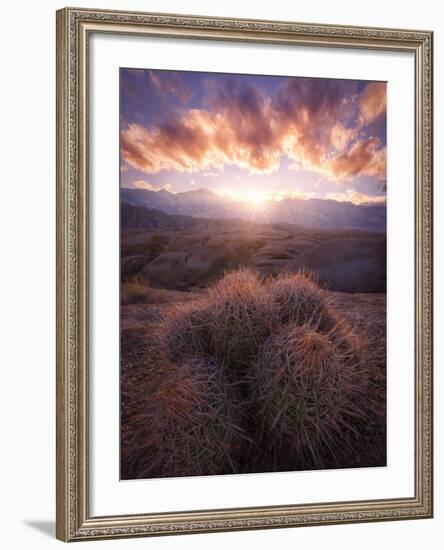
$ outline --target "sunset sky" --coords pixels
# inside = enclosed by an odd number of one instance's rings
[[[121,101],[120,123],[121,133],[121,186],[156,190],[165,189],[173,193],[207,188],[217,193],[244,200],[254,198],[279,200],[287,197],[326,198],[361,203],[384,203],[386,195],[386,84],[380,82],[223,74],[139,69],[120,69]]]

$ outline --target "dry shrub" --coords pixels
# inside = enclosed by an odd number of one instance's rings
[[[149,299],[150,293],[150,288],[144,278],[140,276],[134,276],[129,278],[121,284],[121,301],[123,305],[136,304],[144,303]]]
[[[318,285],[315,277],[311,274],[307,272],[299,272],[295,274],[284,274],[268,282],[267,289],[271,299],[275,305],[275,312],[278,324],[294,323],[300,325],[308,323],[321,330],[329,329],[334,324],[331,320],[331,314],[325,300],[324,291]]]
[[[211,354],[212,350],[211,325],[210,320],[211,312],[206,301],[201,299],[192,302],[173,305],[169,309],[164,316],[156,331],[160,348],[169,356],[176,360],[180,360],[184,357],[196,354]]]
[[[137,426],[125,447],[126,477],[165,477],[232,473],[237,472],[243,434],[241,428],[241,415],[233,387],[223,379],[223,371],[213,358],[196,355],[176,364],[166,361],[165,371],[158,376],[153,391],[147,393],[143,413],[136,418]]]
[[[225,273],[224,276],[209,289],[212,295],[217,297],[228,294],[233,297],[240,296],[246,293],[256,292],[263,286],[258,275],[247,268],[241,268],[235,271]]]
[[[157,327],[153,349],[158,361],[163,364],[147,383],[148,390],[139,407],[140,413],[131,418],[132,427],[124,442],[124,464],[127,477],[152,477],[217,474],[318,467],[341,463],[340,453],[347,446],[352,452],[360,442],[349,435],[360,430],[365,418],[364,398],[367,385],[367,374],[363,366],[362,351],[347,324],[327,306],[323,291],[311,276],[301,273],[263,281],[248,269],[230,273],[191,302],[171,306]]]
[[[208,308],[211,313],[209,321],[213,348],[213,353],[227,365],[234,375],[241,376],[239,369],[245,367],[255,355],[258,348],[272,332],[274,325],[273,304],[261,281],[257,275],[245,269],[227,274],[207,292]]]
[[[365,377],[360,360],[360,351],[342,330],[334,330],[328,334],[319,333],[313,327],[292,324],[282,329],[280,333],[271,337],[261,349],[251,372],[252,404],[259,419],[257,437],[260,446],[272,457],[271,462],[276,466],[286,462],[291,465],[321,467],[324,454],[334,458],[337,447],[346,444],[342,437],[351,426],[352,419],[364,415],[359,403],[365,390]]]
[[[254,356],[258,348],[273,331],[273,304],[258,276],[247,270],[241,270],[226,275],[197,300],[190,303],[172,306],[165,316],[158,328],[159,341],[166,353],[176,360],[191,354],[200,353],[212,355],[224,364],[232,380],[242,376],[240,371]]]

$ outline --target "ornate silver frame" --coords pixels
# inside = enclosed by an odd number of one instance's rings
[[[432,477],[432,147],[432,32],[253,20],[65,8],[57,13],[57,537],[64,541],[120,537],[225,531],[402,519],[431,518],[433,512]],[[94,32],[121,33],[233,41],[297,44],[413,52],[415,59],[415,182],[416,311],[415,404],[415,496],[411,498],[302,505],[150,514],[131,516],[91,517],[88,508],[87,309],[87,255],[88,241],[87,218],[87,103],[86,89],[88,36]]]

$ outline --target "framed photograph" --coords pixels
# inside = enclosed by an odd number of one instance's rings
[[[63,541],[422,518],[432,518],[432,32],[67,8],[57,11],[57,537]]]

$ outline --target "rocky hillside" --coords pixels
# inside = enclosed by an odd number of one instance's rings
[[[212,220],[182,216],[172,216],[160,212],[122,205],[121,262],[122,281],[135,276],[142,277],[150,287],[178,290],[187,290],[203,287],[222,276],[224,272],[247,266],[265,276],[279,273],[283,270],[295,272],[302,268],[318,272],[320,282],[331,290],[346,292],[386,292],[386,243],[385,234],[348,230],[315,230],[284,224],[261,224],[239,220]]]

